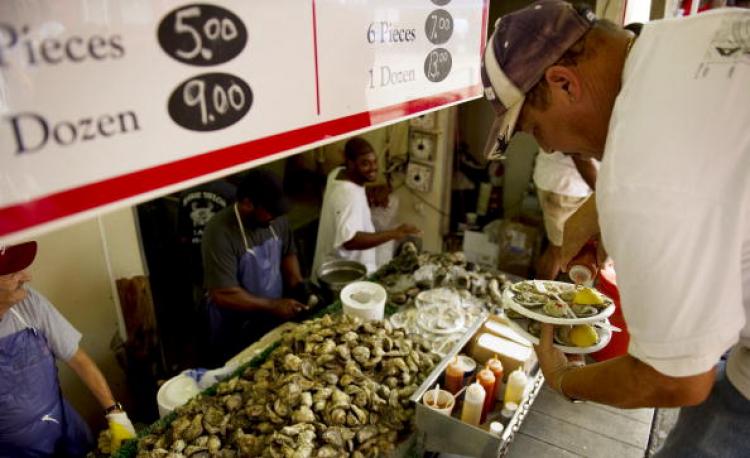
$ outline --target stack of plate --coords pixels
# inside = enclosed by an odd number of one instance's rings
[[[597,307],[596,311],[585,316],[570,317],[566,316],[559,317],[546,314],[543,310],[544,301],[519,301],[519,293],[526,285],[537,291],[542,289],[542,296],[545,290],[552,291],[573,291],[577,286],[562,282],[533,280],[518,282],[503,292],[503,303],[507,310],[514,311],[516,315],[509,313],[510,325],[520,334],[536,345],[539,341],[538,334],[535,330],[540,328],[539,323],[547,323],[557,325],[555,330],[558,334],[564,327],[585,324],[592,325],[598,336],[598,341],[592,346],[582,347],[566,345],[556,336],[554,346],[565,353],[574,354],[585,354],[597,352],[608,344],[612,336],[612,331],[608,319],[615,311],[614,303],[608,298],[604,297],[605,303],[603,307]]]

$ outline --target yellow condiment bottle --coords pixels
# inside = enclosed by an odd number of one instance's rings
[[[506,387],[504,399],[504,403],[513,403],[520,405],[522,401],[527,383],[528,383],[528,379],[524,371],[518,368],[509,375]]]
[[[481,417],[485,396],[485,390],[480,384],[475,382],[467,387],[464,396],[464,402],[461,416],[461,420],[466,423],[476,426],[480,424]]]

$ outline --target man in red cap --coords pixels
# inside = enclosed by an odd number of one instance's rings
[[[68,364],[102,405],[114,438],[134,437],[134,429],[122,407],[113,397],[105,378],[92,360],[79,346],[81,335],[52,305],[46,298],[26,284],[32,277],[25,269],[33,262],[37,249],[36,241],[12,246],[0,246],[0,456],[17,457],[82,457],[94,447],[91,432],[80,416],[62,396],[55,361],[58,357]]]
[[[659,456],[750,456],[750,212],[750,52],[750,10],[722,9],[685,18],[647,22],[638,37],[611,22],[598,20],[591,11],[559,0],[541,0],[499,19],[482,61],[482,78],[486,96],[498,115],[489,157],[499,158],[516,130],[533,135],[542,148],[600,160],[596,201],[602,240],[617,269],[622,309],[631,335],[627,355],[580,368],[552,345],[553,327],[546,324],[536,351],[549,386],[568,397],[623,407],[682,407],[679,420]],[[726,362],[721,358],[730,349]]]

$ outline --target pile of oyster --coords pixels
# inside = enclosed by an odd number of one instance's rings
[[[460,252],[434,254],[425,252],[419,254],[414,244],[405,244],[398,256],[375,273],[376,280],[386,288],[391,302],[396,305],[413,305],[417,295],[422,291],[438,288],[451,288],[466,297],[472,296],[482,303],[483,308],[490,313],[497,313],[502,307],[501,291],[512,284],[504,274],[497,274],[483,269],[476,264],[467,261],[464,253]]]
[[[306,457],[373,457],[387,455],[394,447],[399,435],[410,430],[413,413],[409,398],[438,361],[438,357],[407,337],[402,330],[393,329],[388,322],[364,322],[344,315],[333,317],[327,316],[302,323],[284,336],[280,344],[258,368],[248,368],[242,375],[217,384],[216,395],[196,397],[177,410],[177,417],[172,423],[140,439],[138,445],[138,457]]]

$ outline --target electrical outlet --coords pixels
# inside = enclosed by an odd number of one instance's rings
[[[431,130],[435,129],[436,125],[436,112],[432,112],[412,118],[411,118],[409,122],[411,126],[415,128],[427,130]]]
[[[406,183],[408,187],[416,191],[425,193],[430,192],[432,184],[433,168],[432,166],[410,162],[407,167]]]
[[[436,136],[432,134],[412,131],[410,135],[409,153],[411,158],[419,161],[432,162],[435,156],[436,142]]]

